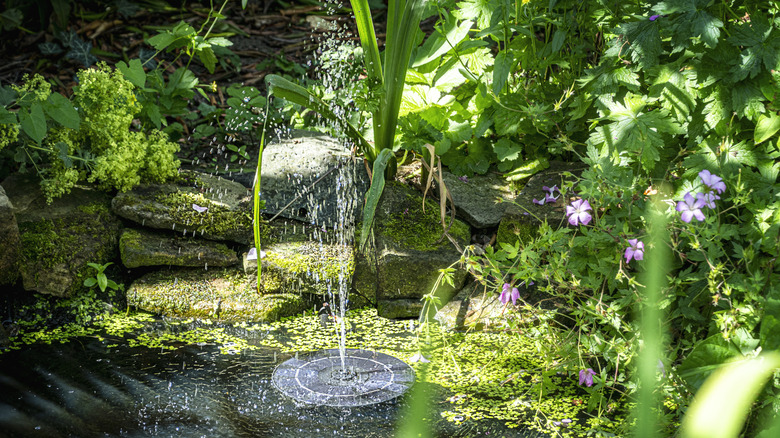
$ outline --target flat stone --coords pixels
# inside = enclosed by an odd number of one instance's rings
[[[156,232],[140,229],[128,229],[123,230],[119,243],[119,247],[122,263],[126,268],[135,268],[145,266],[224,267],[239,263],[236,253],[224,244],[190,237],[184,237],[171,233]]]
[[[21,243],[18,225],[13,210],[13,205],[7,196],[5,190],[0,185],[0,285],[11,284],[15,282],[19,275],[20,251]]]
[[[494,227],[498,225],[506,209],[515,197],[515,192],[511,183],[507,182],[502,176],[494,174],[478,175],[462,180],[448,171],[443,171],[442,176],[456,206],[457,215],[461,217],[473,227],[480,229]]]
[[[497,234],[497,243],[505,243],[513,245],[519,240],[525,241],[536,236],[541,225],[544,220],[555,230],[566,223],[565,207],[571,199],[565,199],[556,192],[558,198],[556,202],[539,205],[534,203],[533,199],[542,199],[545,195],[542,186],[552,187],[556,185],[561,188],[566,181],[574,181],[579,174],[584,170],[585,165],[581,163],[570,163],[551,161],[549,168],[531,177],[515,199],[513,204],[509,204],[500,222]],[[573,176],[566,176],[568,172]]]
[[[175,231],[187,235],[213,240],[225,240],[245,244],[253,243],[251,192],[241,184],[195,171],[182,171],[180,180],[176,183],[141,185],[125,193],[118,194],[112,201],[112,209],[117,215],[135,222],[144,227]],[[206,211],[197,211],[194,206],[205,207]]]
[[[83,285],[84,278],[92,277],[95,272],[87,263],[104,264],[115,260],[118,255],[118,240],[122,222],[110,211],[110,198],[105,193],[86,187],[75,187],[67,194],[47,204],[37,181],[20,176],[13,176],[3,182],[9,198],[13,203],[20,233],[21,249],[20,273],[26,290],[59,296],[70,296],[86,289]]]
[[[223,322],[238,322],[245,321],[266,322],[297,314],[310,307],[312,303],[307,303],[301,295],[285,293],[277,294],[257,294],[254,284],[237,269],[183,269],[158,271],[147,274],[133,282],[127,292],[128,305],[150,312],[173,317],[206,319]]]
[[[422,197],[420,193],[400,183],[392,182],[386,185],[376,212],[373,235],[374,245],[356,258],[355,275],[353,281],[353,289],[356,294],[376,302],[406,299],[416,301],[432,291],[439,277],[440,269],[447,268],[460,260],[461,254],[446,237],[442,238],[442,229],[439,219],[439,206],[427,200],[425,212],[422,211]],[[436,294],[445,300],[460,288],[467,275],[465,270],[457,268],[453,274],[454,287],[448,284],[439,284]],[[450,235],[464,249],[470,240],[470,230],[468,225],[456,219],[450,229]],[[380,309],[379,316],[385,316]]]

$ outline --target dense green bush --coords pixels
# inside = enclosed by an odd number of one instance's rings
[[[72,101],[57,93],[51,93],[51,85],[40,76],[29,77],[24,84],[5,91],[9,97],[0,113],[3,124],[3,134],[6,155],[11,155],[22,173],[33,169],[41,178],[41,187],[49,202],[66,193],[80,181],[95,182],[101,188],[125,191],[142,182],[161,182],[176,175],[179,164],[175,157],[179,147],[159,131],[153,130],[148,134],[131,130],[134,117],[140,109],[135,97],[133,85],[123,77],[121,73],[102,64],[97,68],[82,70],[77,74],[79,85],[74,87]]]

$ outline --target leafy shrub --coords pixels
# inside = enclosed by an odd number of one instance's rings
[[[51,93],[51,85],[40,76],[29,77],[22,86],[14,87],[14,98],[10,99],[5,107],[17,107],[16,113],[3,109],[0,114],[6,128],[3,132],[4,139],[15,139],[9,148],[22,173],[34,168],[41,178],[41,187],[49,202],[66,193],[80,181],[96,182],[103,189],[128,190],[142,181],[161,182],[176,175],[179,164],[174,155],[178,150],[178,145],[167,140],[161,132],[153,130],[148,134],[130,131],[134,117],[140,109],[135,97],[133,85],[118,71],[113,71],[103,63],[98,68],[81,70],[77,75],[79,84],[74,90],[72,102],[58,93]]]

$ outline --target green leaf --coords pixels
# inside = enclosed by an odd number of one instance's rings
[[[517,167],[512,171],[506,174],[505,177],[508,181],[515,181],[527,178],[549,167],[548,159],[539,158],[527,162]]]
[[[57,122],[66,127],[75,130],[79,130],[80,118],[78,113],[69,99],[58,93],[53,93],[48,96],[47,101],[43,106],[46,113]]]
[[[377,159],[374,150],[368,143],[359,131],[352,125],[336,115],[329,106],[304,88],[278,75],[267,75],[266,82],[270,95],[285,99],[302,106],[307,107],[312,109],[328,120],[341,126],[348,137],[357,143],[361,150],[366,156],[370,163]]]
[[[127,64],[123,61],[118,62],[116,66],[122,73],[125,78],[138,88],[144,88],[146,81],[146,73],[144,70],[140,59],[133,59]]]
[[[780,129],[780,116],[774,113],[770,113],[769,115],[760,115],[754,133],[754,143],[759,144],[767,140],[776,134]]]
[[[680,431],[683,438],[729,438],[739,436],[746,418],[765,383],[780,366],[780,354],[773,352],[721,367],[708,379],[697,393],[683,420]]]
[[[638,64],[643,68],[649,68],[655,66],[658,62],[659,57],[662,51],[660,34],[658,28],[658,20],[652,22],[643,17],[640,21],[625,23],[619,27],[617,33],[624,36],[625,40],[616,37],[614,44],[619,45],[619,50],[622,51],[626,47],[633,61]]]
[[[722,335],[716,334],[698,343],[678,368],[678,373],[691,388],[698,389],[711,374],[722,364],[734,357],[741,356],[740,350],[732,343],[723,339]]]
[[[78,61],[87,68],[95,63],[99,60],[91,53],[92,47],[91,43],[82,41],[80,38],[76,38],[71,43],[70,49],[66,55],[66,57]]]
[[[451,50],[461,42],[467,36],[469,31],[473,25],[473,22],[468,20],[463,21],[458,25],[457,21],[452,15],[448,15],[440,30],[438,27],[436,30],[417,51],[415,58],[412,64],[414,68],[424,65],[434,60],[440,59],[443,55]]]
[[[513,63],[514,62],[513,55],[506,50],[499,52],[494,61],[493,78],[493,94],[498,95],[504,87],[505,85]]]
[[[0,107],[0,124],[13,124],[17,123],[17,117],[16,113],[12,112],[9,111],[2,107]]]
[[[383,191],[385,183],[385,170],[389,161],[395,159],[391,149],[382,149],[373,164],[372,173],[373,177],[370,188],[366,195],[366,201],[363,214],[363,220],[360,238],[360,248],[364,248],[370,234],[377,206]]]
[[[19,118],[22,129],[30,138],[40,145],[47,132],[47,128],[44,111],[40,102],[34,102],[31,106],[29,111],[25,108],[20,108],[19,113]]]
[[[101,272],[96,275],[98,285],[101,290],[102,291],[106,291],[105,290],[107,286],[107,278],[105,274]]]
[[[458,8],[460,8],[452,13],[458,18],[462,20],[471,20],[476,22],[479,29],[485,29],[489,27],[491,18],[493,14],[500,6],[498,0],[468,0],[457,3]]]
[[[210,47],[206,47],[196,51],[196,53],[201,61],[210,73],[213,75],[217,61],[217,59],[212,48]]]
[[[95,278],[86,278],[83,284],[86,287],[93,287],[97,282]]]
[[[233,45],[233,43],[226,38],[222,37],[214,37],[208,39],[207,42],[211,45],[223,47],[228,47]]]
[[[522,151],[522,146],[514,142],[507,137],[503,137],[498,140],[494,146],[494,151],[497,157],[498,161],[516,160],[516,159],[520,158]]]

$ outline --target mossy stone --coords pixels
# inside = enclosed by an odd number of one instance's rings
[[[282,293],[272,294],[257,294],[254,283],[246,278],[241,271],[233,269],[180,269],[176,270],[152,272],[136,280],[129,288],[127,294],[128,304],[149,312],[181,318],[195,318],[226,322],[256,321],[261,322],[275,321],[280,318],[297,314],[308,308],[310,304],[299,294]]]
[[[147,266],[225,267],[239,263],[236,253],[224,244],[190,237],[184,237],[177,234],[156,232],[140,229],[127,229],[123,231],[119,242],[119,246],[122,263],[125,267],[132,268]]]
[[[19,226],[21,246],[21,258],[20,271],[25,289],[56,296],[71,296],[85,289],[83,280],[94,275],[94,270],[87,263],[105,264],[116,259],[118,254],[118,239],[122,224],[110,209],[110,198],[102,192],[86,187],[76,187],[68,194],[48,204],[35,181],[19,178],[7,185],[7,192],[16,209],[16,215]]]
[[[423,212],[423,200],[420,193],[401,183],[391,182],[386,185],[376,212],[373,232],[374,246],[357,257],[353,287],[357,295],[361,295],[377,301],[408,300],[418,300],[431,291],[439,278],[440,270],[457,263],[462,255],[447,238],[443,237],[438,205],[428,199]],[[449,235],[464,249],[470,240],[470,227],[456,218],[449,229]],[[436,292],[445,300],[460,288],[466,276],[466,270],[456,269],[453,276],[454,286],[441,283]]]

